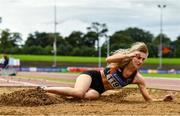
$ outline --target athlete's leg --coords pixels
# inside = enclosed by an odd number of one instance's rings
[[[85,94],[84,97],[86,99],[90,99],[91,100],[99,98],[100,96],[99,92],[95,90],[90,88]]]
[[[46,91],[52,93],[63,95],[73,96],[76,97],[83,98],[85,94],[88,90],[90,86],[92,80],[90,76],[85,74],[81,74],[81,75],[77,77],[74,88],[70,87],[48,87],[43,89]]]

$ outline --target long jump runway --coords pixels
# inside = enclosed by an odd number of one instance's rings
[[[69,73],[56,73],[38,72],[18,72],[17,76],[0,76],[0,86],[44,86],[42,85],[51,86],[73,86],[76,78],[79,74]],[[162,89],[169,90],[175,90],[180,91],[180,79],[172,78],[165,78],[147,77],[149,78],[145,78],[146,84],[147,82],[147,87],[150,88]]]

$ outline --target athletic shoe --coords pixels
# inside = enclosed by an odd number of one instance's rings
[[[39,86],[35,89],[39,90],[43,90],[43,92],[46,87],[47,89],[47,86]]]

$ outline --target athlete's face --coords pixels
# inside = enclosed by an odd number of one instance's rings
[[[136,69],[137,67],[137,69],[141,67],[147,57],[147,54],[142,52],[137,52],[139,53],[135,55],[137,56],[133,57],[132,61],[132,65],[133,64]]]

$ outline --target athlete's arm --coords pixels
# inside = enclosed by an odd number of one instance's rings
[[[110,56],[106,58],[106,62],[109,63],[119,63],[124,59],[130,59],[140,54],[138,53],[140,52],[136,51],[128,54],[117,53]]]
[[[138,84],[138,86],[142,95],[146,102],[147,101],[151,102],[154,101],[172,101],[173,100],[173,96],[169,94],[170,95],[167,95],[163,98],[158,99],[154,99],[152,98],[147,90],[144,78],[143,77],[138,71],[137,74],[134,80],[133,81],[134,84]]]
[[[138,71],[136,75],[136,76],[133,81],[133,83],[137,84],[143,97],[145,100],[146,101],[153,101],[153,99],[149,94],[146,87],[145,81],[142,76]]]
[[[133,79],[133,83],[137,84],[143,97],[145,100],[146,101],[150,102],[155,101],[164,101],[164,99],[154,99],[152,98],[147,90],[146,86],[145,81],[142,75],[138,72],[134,80]]]

